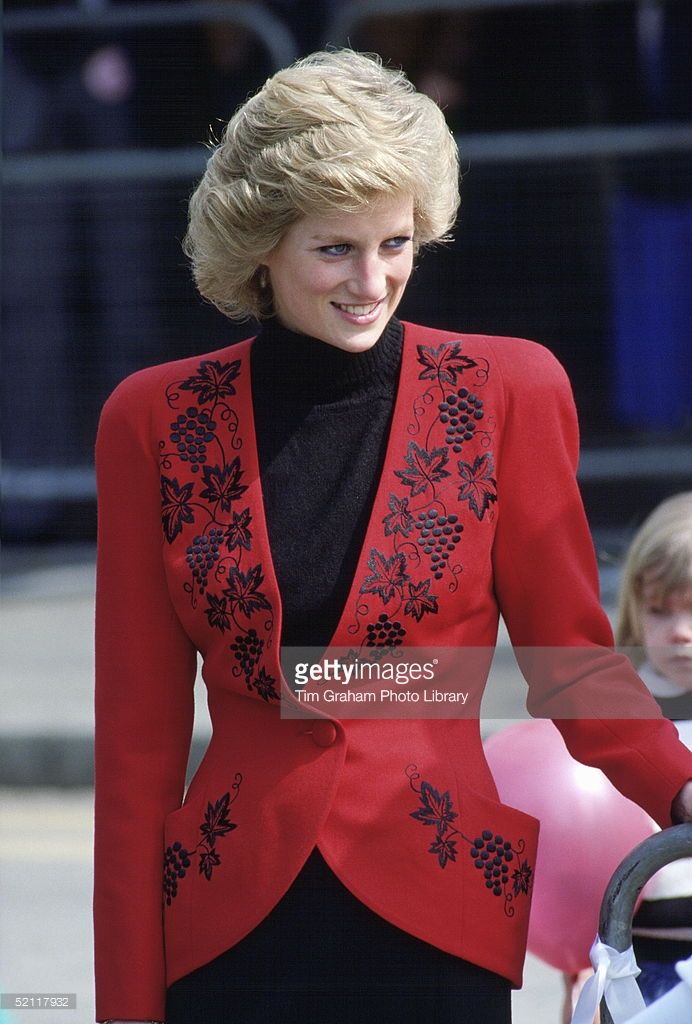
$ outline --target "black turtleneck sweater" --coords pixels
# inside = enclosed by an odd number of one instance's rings
[[[257,441],[268,533],[283,609],[281,645],[327,647],[338,625],[355,573],[384,459],[402,355],[403,327],[393,318],[375,345],[365,352],[353,354],[268,321],[252,347],[251,370]]]

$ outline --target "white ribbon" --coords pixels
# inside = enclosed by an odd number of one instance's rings
[[[645,1008],[644,1000],[635,979],[640,972],[631,946],[626,950],[621,952],[603,943],[597,935],[590,951],[590,957],[595,974],[587,980],[581,992],[573,1013],[572,1024],[593,1024],[595,1014],[603,997],[613,1020],[613,1024],[625,1024],[633,1016]]]

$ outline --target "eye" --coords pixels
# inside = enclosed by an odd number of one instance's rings
[[[663,606],[659,604],[652,604],[645,605],[645,610],[647,614],[654,616],[661,616],[667,614],[667,613]]]
[[[397,251],[404,248],[411,240],[411,236],[397,236],[387,240],[383,243],[383,247],[387,249]]]
[[[329,256],[342,256],[347,254],[350,249],[350,245],[346,243],[340,243],[332,245],[324,246],[319,247],[319,252]]]

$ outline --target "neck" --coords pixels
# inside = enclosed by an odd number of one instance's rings
[[[654,696],[662,698],[669,698],[681,696],[688,692],[685,688],[659,673],[647,659],[640,667],[638,671],[640,676]]]

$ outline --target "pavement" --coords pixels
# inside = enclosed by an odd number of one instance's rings
[[[0,887],[4,895],[0,923],[0,993],[76,993],[76,1009],[46,1011],[39,1019],[47,1024],[90,1024],[94,1020],[91,919],[93,673],[92,664],[94,553],[91,545],[72,545],[60,548],[11,550],[3,556],[3,594],[1,614],[0,683],[0,809]],[[559,1024],[562,993],[560,973],[529,955],[523,989],[513,994],[514,1024]],[[511,654],[505,632],[500,635],[498,667],[503,713],[521,716],[525,690],[511,664]],[[196,689],[196,717],[190,767],[191,772],[208,742],[210,728],[203,688],[199,680]],[[618,570],[608,565],[602,573],[602,590],[606,606],[611,612]],[[0,1010],[0,1024],[39,1020],[34,1010]],[[508,719],[490,718],[483,722],[484,735],[501,727]]]

